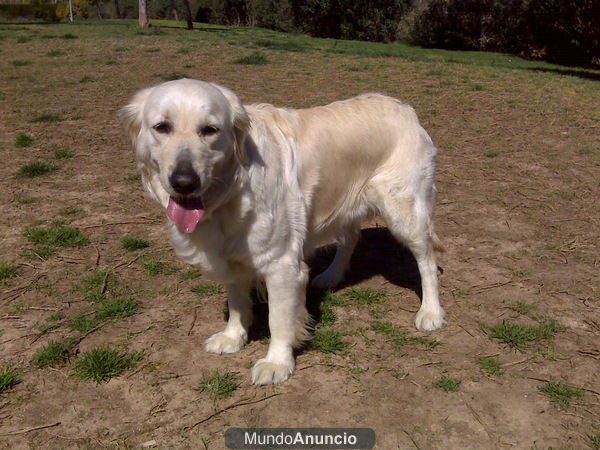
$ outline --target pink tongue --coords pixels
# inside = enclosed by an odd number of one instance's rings
[[[171,197],[167,209],[167,215],[176,226],[180,232],[188,234],[193,232],[205,213],[201,199],[185,200],[176,200]]]

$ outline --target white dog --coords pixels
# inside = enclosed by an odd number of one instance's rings
[[[145,189],[167,210],[172,243],[178,256],[227,287],[229,319],[224,330],[211,336],[205,343],[206,351],[219,354],[237,352],[246,342],[252,318],[250,291],[256,282],[264,282],[268,293],[270,343],[266,357],[257,361],[251,370],[254,384],[283,383],[294,370],[293,348],[310,338],[309,327],[310,319],[305,306],[305,291],[308,275],[305,259],[320,244],[335,241],[338,249],[332,264],[312,282],[319,288],[333,287],[342,280],[358,238],[361,224],[376,215],[382,215],[394,237],[413,252],[422,278],[422,303],[414,323],[419,330],[435,330],[443,324],[444,312],[438,300],[437,268],[433,253],[435,238],[432,221],[436,149],[412,108],[395,99],[377,94],[367,94],[325,106],[299,110],[275,107],[267,104],[243,105],[233,92],[216,84],[182,78],[142,90],[119,113],[132,140]]]

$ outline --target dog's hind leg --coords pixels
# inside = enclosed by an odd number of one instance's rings
[[[422,304],[416,316],[415,323],[416,328],[423,331],[430,331],[441,327],[444,322],[444,312],[439,302],[439,292],[437,274],[437,265],[435,261],[433,249],[433,227],[431,219],[431,206],[433,199],[433,185],[428,189],[415,195],[410,194],[405,191],[396,192],[388,189],[386,195],[380,195],[381,211],[390,231],[398,241],[410,249],[417,263],[421,277],[422,289]]]
[[[252,303],[249,294],[249,284],[244,282],[233,284],[227,284],[229,319],[226,328],[222,331],[214,334],[205,341],[204,347],[207,352],[220,354],[227,353],[234,353],[241,349],[248,339],[248,329],[252,321]]]
[[[312,280],[311,285],[319,289],[333,288],[342,281],[345,273],[349,265],[351,257],[358,241],[359,231],[354,228],[336,242],[336,253],[334,259],[327,269]]]

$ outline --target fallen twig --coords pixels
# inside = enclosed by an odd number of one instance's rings
[[[30,432],[35,431],[42,429],[49,428],[57,426],[61,424],[61,422],[55,422],[55,423],[28,428],[0,434],[0,435],[5,436],[23,434]]]
[[[85,229],[98,228],[108,226],[122,225],[135,224],[145,224],[154,223],[150,221],[123,221],[121,222],[109,222],[101,224],[96,224],[81,226],[78,227],[81,229]]]

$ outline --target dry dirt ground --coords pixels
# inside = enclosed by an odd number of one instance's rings
[[[600,448],[600,293],[598,239],[600,224],[599,74],[550,68],[500,67],[452,59],[375,57],[291,48],[262,48],[265,65],[244,65],[233,62],[252,53],[253,31],[187,31],[163,28],[139,35],[134,25],[73,25],[0,26],[0,108],[1,182],[0,262],[19,265],[15,275],[0,282],[0,369],[18,372],[20,382],[0,394],[0,448],[138,448],[144,444],[158,448],[224,448],[223,433],[229,427],[329,426],[374,428],[379,449]],[[247,101],[298,107],[317,105],[367,91],[381,91],[413,105],[440,149],[437,182],[436,228],[448,251],[440,261],[441,299],[447,313],[447,325],[431,334],[418,333],[412,324],[419,305],[418,274],[411,256],[394,242],[378,222],[367,224],[346,283],[333,293],[346,304],[330,307],[336,318],[318,329],[339,332],[345,346],[331,353],[311,345],[297,354],[297,371],[281,386],[255,387],[249,383],[249,367],[266,352],[268,338],[264,325],[255,327],[252,341],[236,355],[220,356],[204,353],[201,343],[225,324],[226,298],[217,290],[202,294],[191,289],[206,281],[176,259],[168,244],[163,212],[143,194],[128,141],[114,115],[136,89],[162,81],[174,72],[227,85]],[[77,377],[73,369],[83,353],[102,344],[143,354],[135,367],[106,382],[98,383]],[[93,318],[98,304],[88,298],[92,289],[106,300],[124,293],[138,302],[138,312],[122,320],[104,321],[87,333],[71,329],[70,320],[81,313]],[[61,248],[47,258],[24,234],[31,227],[47,227],[57,220],[78,229],[90,241],[86,246]],[[503,323],[535,326],[551,318],[563,325],[555,335],[517,351],[492,336],[491,328]],[[31,357],[52,341],[75,339],[69,360],[54,367],[37,368]],[[237,377],[239,387],[222,399],[194,390],[215,368]],[[556,403],[540,390],[552,380],[582,389],[569,405]],[[17,175],[20,168],[34,160],[53,164],[54,172],[33,178]],[[124,236],[146,239],[151,247],[131,252],[120,247]],[[355,299],[349,294],[365,286],[387,294],[383,299]],[[444,376],[461,381],[456,392],[447,392],[434,385]],[[313,261],[313,272],[324,268],[332,254],[323,250]],[[493,375],[479,363],[484,356],[500,363]],[[21,132],[34,139],[29,147],[17,147],[14,141]],[[56,114],[63,121],[31,122],[42,114]],[[323,293],[310,294],[311,307],[316,311]],[[95,285],[89,280],[102,271],[112,272]],[[257,311],[265,321],[264,306]]]

